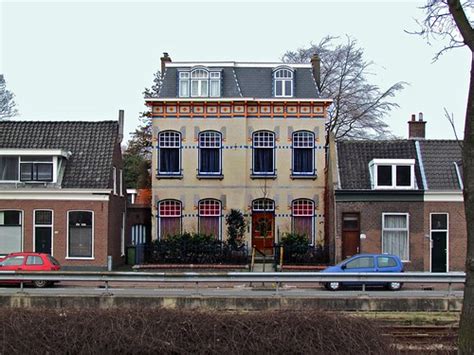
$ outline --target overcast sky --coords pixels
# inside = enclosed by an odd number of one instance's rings
[[[454,114],[458,131],[462,134],[468,88],[470,53],[466,48],[453,50],[432,64],[432,59],[440,44],[436,43],[430,46],[420,37],[407,34],[403,30],[417,30],[415,19],[420,19],[424,13],[418,9],[425,1],[310,1],[296,2],[268,1],[256,2],[250,1],[234,2],[223,0],[217,2],[181,1],[166,2],[162,1],[129,2],[123,1],[32,1],[28,2],[0,0],[0,72],[5,75],[7,87],[15,93],[21,120],[103,120],[116,119],[118,110],[125,109],[126,132],[132,131],[138,124],[139,112],[144,110],[142,91],[152,84],[152,74],[158,69],[160,55],[166,50],[175,61],[233,60],[238,61],[278,61],[285,51],[317,42],[326,35],[339,36],[352,35],[365,50],[366,59],[375,62],[372,81],[384,88],[398,81],[406,81],[411,84],[395,98],[401,107],[391,113],[388,122],[394,134],[403,137],[407,136],[407,123],[412,113],[423,112],[427,125],[427,138],[455,138],[443,112],[444,107]]]

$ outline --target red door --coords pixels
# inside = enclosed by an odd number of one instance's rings
[[[274,214],[271,212],[252,212],[252,246],[254,246],[263,252],[268,253],[273,253],[274,232]]]
[[[353,255],[360,253],[360,219],[358,213],[344,213],[342,219],[342,254],[341,256],[343,260]]]

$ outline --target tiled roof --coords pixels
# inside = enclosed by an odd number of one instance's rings
[[[117,143],[118,133],[118,122],[114,121],[88,122],[74,122],[70,121],[46,122],[22,121],[1,121],[0,126],[0,148],[37,149],[63,149],[72,153],[67,162],[64,174],[62,188],[109,188],[114,148]]]
[[[221,97],[228,98],[244,97],[249,98],[273,98],[273,80],[272,71],[280,65],[276,63],[274,68],[270,67],[253,66],[234,66],[220,67],[206,66],[209,70],[216,69],[221,70],[222,76],[222,86]],[[294,98],[319,98],[319,92],[317,88],[313,76],[311,67],[299,67],[294,69]],[[178,79],[177,74],[179,70],[191,69],[191,67],[182,65],[182,67],[166,67],[162,88],[159,93],[159,98],[174,98],[178,97]]]
[[[460,163],[462,159],[462,153],[460,143],[454,140],[420,140],[420,145],[423,165],[427,183],[428,190],[459,190],[460,188],[458,177],[455,164],[458,164],[461,173],[462,167]]]
[[[338,141],[337,146],[338,165],[341,189],[346,190],[371,190],[371,182],[369,170],[369,162],[374,159],[415,159],[415,175],[416,181],[415,186],[422,188],[421,177],[414,141],[410,140],[386,140],[382,141]]]

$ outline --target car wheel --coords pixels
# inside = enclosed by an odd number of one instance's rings
[[[392,291],[396,291],[401,289],[402,287],[402,283],[398,282],[391,282],[387,284],[387,288]]]
[[[326,284],[326,288],[331,291],[336,291],[340,289],[341,288],[341,284],[338,282],[329,282],[327,283]]]
[[[33,286],[37,288],[44,288],[48,286],[49,285],[48,281],[42,280],[35,280],[37,281],[33,281]]]

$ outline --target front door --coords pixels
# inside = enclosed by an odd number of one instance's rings
[[[274,212],[252,212],[252,245],[263,252],[271,254],[273,252],[274,230]]]
[[[36,210],[34,216],[34,229],[35,247],[34,252],[41,253],[52,254],[52,244],[53,222],[53,212],[50,210]]]
[[[343,260],[356,254],[360,253],[360,219],[358,213],[344,213],[342,217],[342,254],[341,256]]]
[[[431,272],[447,272],[448,268],[447,261],[447,250],[448,228],[448,215],[445,213],[435,213],[431,215],[431,241],[432,245],[431,254]]]

